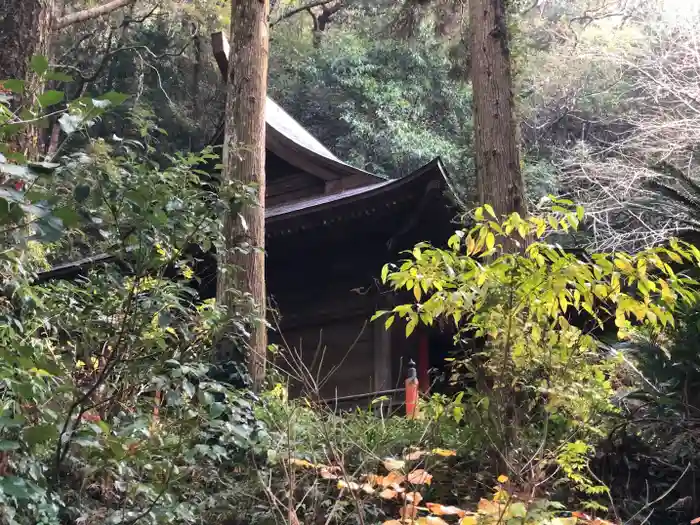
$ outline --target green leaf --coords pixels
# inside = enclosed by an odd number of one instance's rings
[[[9,79],[7,80],[0,81],[0,85],[5,89],[17,94],[22,94],[25,89],[25,81],[16,79]]]
[[[84,202],[89,197],[91,190],[90,186],[86,185],[79,185],[75,187],[73,192],[73,196],[76,201],[80,203]]]
[[[389,268],[388,264],[385,264],[382,268],[381,273],[381,277],[382,283],[386,283],[388,275],[389,269]]]
[[[412,334],[415,329],[417,325],[417,318],[411,318],[408,322],[406,326],[405,334],[407,338]]]
[[[58,438],[58,431],[55,425],[49,424],[44,424],[25,428],[22,433],[26,442],[33,446],[36,445],[45,443]]]
[[[64,97],[64,93],[60,91],[53,90],[49,90],[39,95],[38,100],[42,107],[47,107],[58,103],[62,101]]]
[[[492,207],[490,204],[484,204],[483,208],[484,208],[489,215],[494,218],[496,218],[496,216]]]
[[[77,225],[80,221],[80,215],[72,208],[68,206],[64,206],[53,210],[53,215],[61,220],[64,226],[68,228],[71,228]]]
[[[73,82],[73,77],[64,73],[57,71],[50,71],[45,76],[46,80],[51,80],[61,82]]]
[[[20,443],[18,442],[6,440],[1,440],[0,443],[0,452],[10,451],[12,450],[16,450],[20,448]]]
[[[112,91],[95,98],[96,101],[108,101],[112,106],[116,106],[120,105],[126,101],[129,97],[129,95]],[[100,107],[99,103],[94,105],[97,107]]]
[[[14,476],[9,476],[7,477],[0,477],[0,493],[12,497],[19,499],[31,499],[33,492],[24,479]]]
[[[493,233],[489,232],[486,237],[486,246],[489,251],[493,249],[495,245],[495,237]]]
[[[34,55],[31,59],[30,66],[33,71],[39,75],[43,75],[48,70],[49,64],[48,58],[44,56],[40,55]]]
[[[222,415],[225,411],[225,406],[223,403],[219,402],[215,402],[210,405],[209,412],[209,414],[212,419],[215,419]]]

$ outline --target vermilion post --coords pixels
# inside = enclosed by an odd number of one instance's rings
[[[428,334],[424,332],[419,333],[418,360],[418,379],[420,391],[423,393],[427,393],[430,386],[430,382],[428,370],[429,370],[429,345]]]
[[[409,419],[414,419],[418,417],[418,407],[419,383],[416,374],[415,363],[411,360],[409,363],[408,376],[405,382],[405,395],[406,417]]]

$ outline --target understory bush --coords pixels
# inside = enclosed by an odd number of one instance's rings
[[[212,364],[212,353],[223,325],[241,348],[251,320],[236,311],[227,312],[200,296],[193,269],[199,262],[190,249],[194,244],[205,249],[222,246],[220,218],[225,211],[249,203],[254,190],[234,183],[214,194],[199,178],[202,168],[217,158],[211,151],[171,156],[166,166],[155,162],[146,141],[89,139],[90,127],[100,115],[127,97],[117,94],[74,101],[60,117],[67,140],[51,162],[31,162],[12,146],[18,133],[25,133],[62,94],[46,90],[26,111],[8,111],[14,92],[22,92],[22,83],[4,82],[7,93],[0,100],[2,138],[0,170],[0,523],[10,525],[203,523],[226,521],[241,497],[236,467],[256,453],[266,431],[254,415],[255,398],[246,388],[240,362]],[[49,264],[80,258],[63,281],[41,273]],[[36,73],[47,79],[55,77],[40,56],[32,61]],[[74,133],[83,133],[87,146],[72,150],[68,142]],[[250,299],[240,293],[241,303]]]

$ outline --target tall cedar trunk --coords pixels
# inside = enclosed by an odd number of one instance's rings
[[[32,56],[37,55],[49,56],[55,0],[0,0],[0,58],[0,80],[17,79],[26,81],[22,104],[29,102],[40,90],[39,79],[29,71],[28,66]],[[23,153],[29,157],[35,157],[38,152],[39,129],[31,126],[26,132],[19,134],[12,146],[15,151]]]
[[[508,32],[505,5],[507,0],[470,0],[470,24],[471,76],[473,88],[474,137],[477,186],[480,203],[490,203],[498,217],[515,212],[525,215],[527,210],[523,177],[521,173],[514,115]]]
[[[232,0],[231,37],[229,57],[223,164],[222,182],[233,180],[256,184],[258,191],[258,206],[246,206],[242,213],[248,228],[244,233],[240,228],[240,222],[235,214],[229,214],[224,221],[227,248],[222,255],[220,264],[229,271],[218,274],[217,301],[233,309],[235,296],[230,290],[237,289],[250,294],[255,302],[258,316],[264,320],[266,309],[264,249],[265,146],[265,120],[264,116],[267,86],[268,50],[268,0]],[[267,341],[266,327],[263,321],[253,325],[248,358],[248,368],[256,388],[260,387],[265,376]],[[253,249],[249,254],[242,254],[235,248],[242,237],[246,238]]]
[[[518,146],[514,116],[509,44],[505,0],[470,0],[470,27],[471,75],[473,90],[474,136],[477,186],[480,204],[491,204],[498,218],[518,211],[523,217],[527,212],[524,183],[520,167]],[[518,423],[515,395],[510,378],[510,346],[503,348],[503,368],[494,391],[497,402],[491,404],[491,417],[499,432],[499,472],[505,472],[512,463],[512,448]],[[499,240],[505,251],[515,251],[518,247],[506,237]]]

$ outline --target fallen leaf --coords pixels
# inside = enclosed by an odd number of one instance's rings
[[[399,472],[395,471],[391,471],[388,475],[381,478],[381,482],[379,484],[385,487],[388,487],[394,484],[399,484],[405,482],[405,476]]]
[[[444,449],[440,448],[436,448],[432,450],[432,454],[444,457],[456,456],[456,451],[454,450]]]
[[[361,486],[362,491],[368,494],[372,494],[376,491],[375,490],[370,484],[366,483]]]
[[[479,502],[477,508],[479,513],[491,515],[496,515],[501,513],[502,508],[499,504],[482,498]]]
[[[339,480],[337,484],[337,488],[342,489],[347,489],[345,488],[355,491],[361,489],[360,485],[354,482],[347,482],[344,480]]]
[[[386,458],[383,460],[383,464],[386,469],[391,472],[392,471],[399,470],[403,469],[405,465],[405,461],[393,458]]]
[[[381,525],[404,525],[402,521],[398,520],[390,520],[383,522],[383,524]]]
[[[415,492],[409,492],[404,494],[403,496],[406,502],[410,503],[408,504],[418,505],[423,499],[422,495],[418,492],[414,491]]]
[[[460,517],[464,517],[466,513],[463,509],[453,506],[445,506],[440,504],[434,503],[426,503],[426,506],[431,513],[439,516],[452,515],[456,515]]]
[[[386,488],[379,493],[379,497],[383,499],[387,499],[388,500],[396,498],[398,496],[398,492],[392,489]]]
[[[314,464],[306,460],[302,459],[292,458],[290,461],[291,464],[297,466],[305,468],[315,468]]]
[[[576,525],[577,521],[577,517],[570,517],[564,518],[560,517],[556,517],[551,520],[551,525]]]
[[[408,474],[407,479],[408,482],[414,484],[423,484],[430,485],[433,476],[423,469],[416,469]]]
[[[428,451],[424,450],[414,450],[404,455],[405,460],[413,461],[417,460],[424,456],[428,454]]]
[[[459,522],[459,525],[477,525],[478,520],[477,516],[473,514],[469,514],[461,518]]]
[[[396,483],[392,483],[389,487],[399,493],[404,493],[405,491],[404,487]]]
[[[420,517],[415,523],[418,525],[448,525],[446,521],[441,518],[437,516],[429,516],[425,517]]]
[[[366,481],[372,485],[376,486],[377,485],[382,485],[382,482],[384,478],[385,477],[374,474],[370,474],[366,476],[365,477]]]
[[[325,466],[320,469],[319,473],[322,478],[327,479],[338,479],[338,475],[333,472],[335,472],[341,470],[337,467],[325,467]]]

